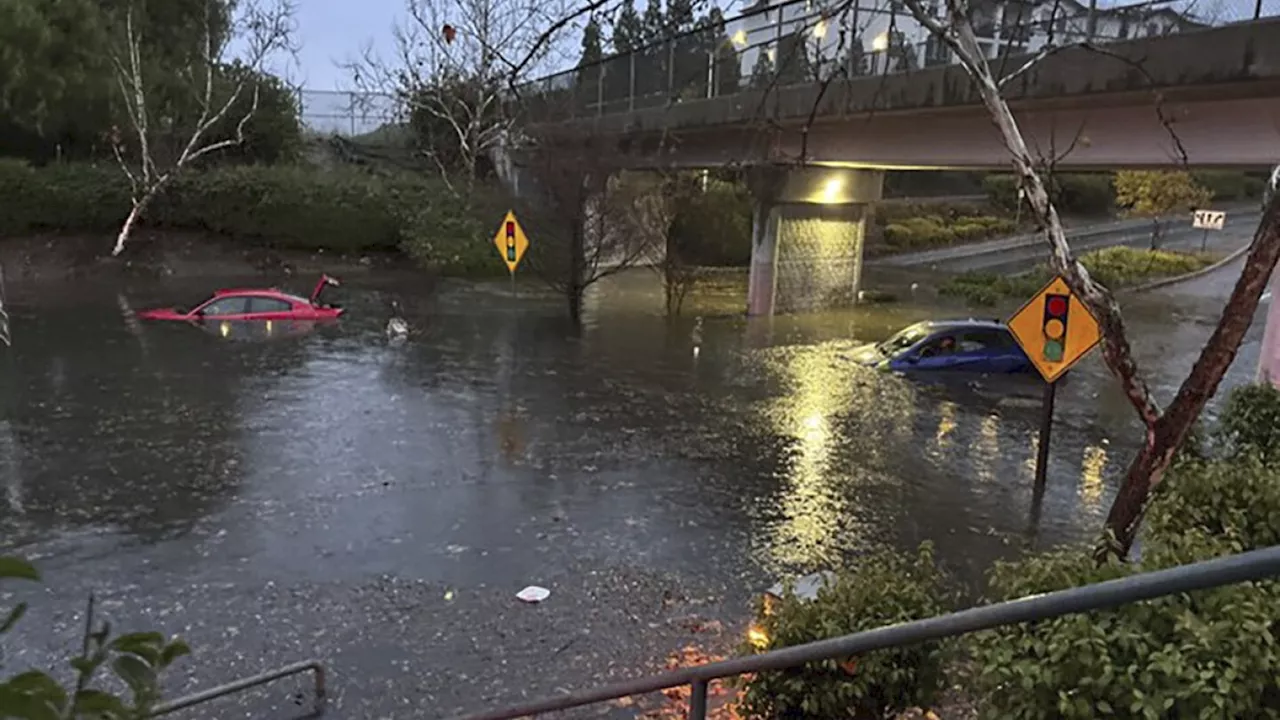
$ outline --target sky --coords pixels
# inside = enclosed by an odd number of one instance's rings
[[[339,66],[343,63],[358,58],[366,45],[371,44],[386,54],[394,48],[391,29],[404,14],[404,0],[300,0],[297,13],[298,35],[301,45],[297,66],[290,69],[291,81],[309,90],[346,90],[352,87],[351,75]]]

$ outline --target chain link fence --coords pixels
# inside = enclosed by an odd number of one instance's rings
[[[305,130],[321,135],[337,135],[349,138],[372,135],[404,119],[400,105],[395,97],[389,94],[365,92],[312,90],[303,89],[297,93],[301,120]]]

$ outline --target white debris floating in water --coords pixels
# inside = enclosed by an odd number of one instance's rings
[[[516,594],[517,598],[527,603],[538,603],[548,598],[551,594],[548,589],[537,586],[528,586]]]

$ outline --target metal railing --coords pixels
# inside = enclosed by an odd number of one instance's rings
[[[458,720],[507,720],[574,708],[684,686],[691,686],[689,720],[704,720],[707,712],[708,686],[711,681],[753,673],[782,670],[813,662],[856,656],[861,653],[947,638],[1003,626],[1113,608],[1130,603],[1245,582],[1260,581],[1280,576],[1280,546],[1273,547],[1060,591],[1013,600],[759,654],[675,670],[666,673],[466,716]]]
[[[525,83],[516,89],[516,97],[530,120],[545,122],[623,113],[673,104],[840,78],[887,75],[954,63],[951,52],[912,17],[902,3],[885,0],[784,0],[775,4],[758,6],[735,17],[670,36],[635,49]],[[1039,50],[1048,44],[1095,43],[1140,39],[1224,24],[1280,16],[1280,0],[1267,0],[1245,14],[1201,19],[1186,15],[1153,13],[1176,0],[1146,0],[1128,5],[1069,15],[1053,2],[1045,6],[1059,10],[1047,14],[1034,3],[1003,5],[1025,9],[1010,17],[1008,9],[994,15],[974,18],[974,29],[989,58],[998,59]]]
[[[296,663],[264,673],[225,684],[157,705],[152,711],[149,717],[158,717],[246,690],[273,682],[283,678],[310,672],[314,679],[314,699],[313,716],[320,716],[323,712],[327,696],[326,671],[319,661],[311,660]]]

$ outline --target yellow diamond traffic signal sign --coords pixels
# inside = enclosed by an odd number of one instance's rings
[[[1011,317],[1007,324],[1012,334],[1046,382],[1053,382],[1097,345],[1101,337],[1099,325],[1092,313],[1070,290],[1063,278],[1057,276]]]
[[[512,211],[508,211],[495,237],[494,242],[502,259],[511,273],[514,273],[529,246],[528,239]]]

